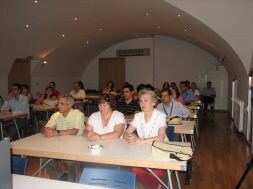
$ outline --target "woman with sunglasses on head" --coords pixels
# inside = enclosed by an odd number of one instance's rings
[[[115,110],[115,100],[113,96],[108,94],[104,94],[104,95],[100,97],[98,101],[98,105],[99,111],[92,114],[89,118],[85,129],[84,136],[87,136],[89,140],[93,141],[100,140],[109,139],[120,138],[123,133],[125,126],[125,119],[123,114],[118,111]]]

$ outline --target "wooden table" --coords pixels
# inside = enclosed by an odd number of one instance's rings
[[[187,142],[187,140],[186,135],[190,135],[191,139],[191,142],[193,150],[194,150],[195,142],[194,135],[195,121],[180,121],[183,123],[180,125],[174,125],[170,124],[170,126],[174,126],[174,132],[175,134],[179,134],[181,135],[181,139],[183,142]]]
[[[23,118],[27,117],[27,114],[26,113],[16,112],[4,113],[0,112],[0,123],[1,135],[1,139],[3,139],[3,121],[6,121],[13,120],[15,126],[18,134],[18,137],[21,138],[19,131],[18,126],[16,122],[16,119],[19,118]]]
[[[122,139],[118,139],[106,140],[94,142],[88,141],[86,137],[80,136],[61,136],[49,138],[46,137],[41,134],[37,134],[32,136],[31,136],[11,143],[12,154],[21,155],[40,157],[58,159],[86,162],[106,164],[128,166],[150,168],[166,169],[168,172],[169,185],[172,186],[171,179],[171,174],[170,170],[175,170],[186,171],[186,161],[179,161],[172,159],[165,160],[161,159],[151,156],[151,144],[133,145],[129,145],[126,141]],[[101,152],[97,154],[92,154],[88,147],[88,146],[92,144],[100,144],[104,146]]]
[[[55,112],[59,109],[58,108],[57,106],[53,106],[38,104],[31,104],[33,105],[29,105],[31,106],[33,111],[35,112],[36,126],[37,133],[38,133],[39,127],[39,122],[37,117],[36,112],[44,112],[46,113],[46,117],[45,117],[48,121],[50,117],[49,118],[49,113],[51,112]],[[44,114],[42,114],[43,116],[44,118]]]
[[[13,174],[12,177],[13,189],[106,189],[106,188],[101,186],[97,186],[82,184],[75,183],[69,182],[61,181],[50,179],[41,178],[28,176],[20,175]]]

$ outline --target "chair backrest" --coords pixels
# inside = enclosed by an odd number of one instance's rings
[[[25,175],[27,166],[27,159],[23,157],[17,156],[12,156],[11,159],[11,173],[14,174]]]
[[[89,167],[83,169],[79,183],[84,184],[100,186],[117,189],[135,189],[136,176],[135,174],[131,172],[114,169],[103,168]]]
[[[166,135],[169,140],[170,141],[174,141],[174,126],[167,126],[166,131]]]
[[[12,180],[11,171],[10,154],[10,142],[9,138],[5,138],[1,141],[0,142],[0,150],[1,154],[0,163],[0,188],[7,189],[11,189],[12,187]]]

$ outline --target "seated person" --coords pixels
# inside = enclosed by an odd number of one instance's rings
[[[74,87],[74,88],[70,93],[71,96],[76,100],[84,100],[86,96],[86,95],[82,81],[77,81],[79,82],[75,82]]]
[[[78,110],[71,109],[74,103],[74,100],[72,96],[69,95],[59,96],[59,103],[58,105],[59,111],[53,114],[50,119],[45,126],[41,131],[46,137],[52,137],[68,135],[74,135],[78,136],[82,135],[84,127],[84,123],[85,119],[84,114]],[[66,180],[74,182],[75,180],[75,171],[76,173],[75,167],[76,169],[74,162],[70,161],[58,160],[52,160],[47,166],[47,172],[52,179],[57,179]]]
[[[194,101],[195,99],[195,98],[191,90],[188,89],[186,82],[182,81],[181,80],[180,85],[181,94],[186,104]]]
[[[113,96],[108,94],[104,94],[104,95],[100,97],[98,101],[98,105],[99,111],[92,114],[89,118],[85,129],[84,136],[87,136],[89,140],[93,141],[100,140],[109,139],[120,138],[124,130],[125,126],[125,119],[123,114],[122,113],[115,110],[115,100]]]
[[[177,102],[172,99],[170,90],[165,89],[163,90],[161,95],[162,99],[162,103],[161,103],[157,105],[157,109],[166,114],[167,117],[173,117],[177,116],[184,119],[189,117],[190,113],[188,109],[184,107],[181,103]]]
[[[21,94],[21,85],[17,83],[14,83],[11,88],[11,91],[7,97],[7,98],[1,108],[3,113],[18,112],[27,114],[27,118],[31,117],[30,116],[29,106],[28,99],[27,97]],[[16,119],[19,129],[24,128],[26,127],[28,123],[26,118],[18,118],[20,119]],[[9,130],[7,132],[9,136],[13,139],[15,136],[16,138],[17,131],[16,133],[16,129],[13,125],[13,127],[8,127]]]
[[[178,102],[184,105],[185,103],[183,96],[180,94],[178,88],[176,86],[172,86],[170,87],[171,95],[171,96],[173,100]]]
[[[208,81],[207,83],[207,87],[204,88],[201,94],[202,96],[202,100],[204,104],[204,110],[206,111],[209,104],[215,103],[214,102],[216,96],[216,92],[214,88],[213,89],[211,81]],[[211,109],[213,109],[213,106],[211,106]]]
[[[59,97],[60,93],[56,88],[56,83],[54,81],[50,81],[49,84],[49,86],[53,88],[54,94],[56,97],[57,99]]]
[[[136,113],[134,118],[132,122],[123,135],[125,140],[132,145],[144,145],[147,143],[152,144],[153,141],[164,141],[165,137],[166,121],[166,115],[158,110],[154,108],[157,101],[157,97],[153,91],[144,89],[139,92],[140,105],[142,112]],[[159,185],[159,181],[147,170],[145,168],[133,167],[132,170],[135,174],[136,172],[137,180],[144,185],[144,188],[149,188],[156,189]],[[165,171],[158,169],[151,169],[161,180],[163,178]],[[138,136],[133,133],[136,129]]]
[[[110,94],[114,96],[118,95],[117,94],[117,92],[115,88],[114,87],[114,83],[112,81],[108,81],[107,84],[107,86],[103,89],[102,93],[105,94]]]
[[[119,111],[125,115],[130,115],[135,113],[139,111],[140,111],[140,107],[138,102],[135,100],[133,98],[134,87],[132,85],[128,84],[123,86],[123,99],[117,103],[117,107],[118,111]]]
[[[200,91],[197,87],[197,86],[196,82],[192,82],[191,85],[191,90],[195,97],[195,100],[199,100],[200,98]]]
[[[22,84],[22,88],[21,93],[22,94],[25,96],[27,96],[29,104],[30,103],[32,103],[33,99],[32,94],[28,85],[26,84]]]
[[[50,86],[48,86],[47,88],[46,86],[45,93],[46,94],[41,95],[37,101],[36,100],[35,104],[43,104],[52,106],[56,106],[58,102],[57,98],[54,93],[54,89]]]

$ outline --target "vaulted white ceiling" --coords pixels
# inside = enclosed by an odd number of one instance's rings
[[[235,73],[239,71],[245,73],[245,68],[235,52],[227,42],[205,24],[190,15],[162,0],[58,0],[2,0],[0,3],[0,50],[1,54],[0,59],[1,65],[0,74],[6,75],[15,59],[31,56],[35,59],[39,57],[48,61],[47,67],[41,67],[39,63],[32,72],[38,76],[43,75],[53,76],[76,75],[81,75],[89,62],[103,50],[119,42],[130,39],[156,35],[161,35],[173,37],[185,40],[198,46],[206,50],[219,59],[226,57],[223,63],[230,75],[236,75]]]

